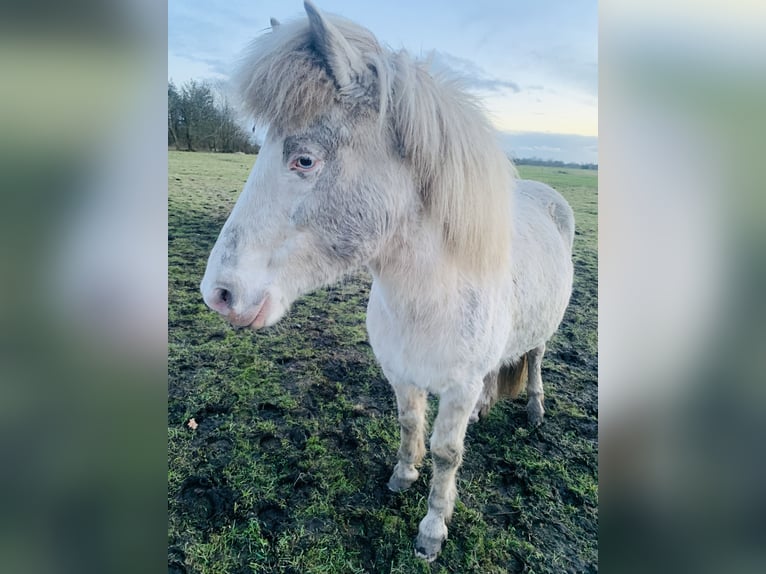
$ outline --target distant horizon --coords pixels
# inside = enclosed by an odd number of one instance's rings
[[[537,157],[514,157],[508,153],[508,158],[512,161],[514,165],[527,166],[557,167],[561,166],[566,167],[573,167],[598,170],[598,163],[557,160]],[[200,149],[188,150],[178,149],[174,146],[168,144],[168,150],[184,153],[201,153],[220,154],[257,155],[257,152],[247,152],[237,151],[231,152]]]

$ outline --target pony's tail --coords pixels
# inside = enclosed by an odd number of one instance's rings
[[[477,405],[478,417],[485,417],[491,408],[500,398],[517,398],[526,385],[528,373],[528,361],[526,353],[514,363],[501,366],[498,370],[494,370],[486,375],[484,379],[484,389]]]
[[[497,376],[497,392],[498,398],[507,397],[513,399],[517,398],[526,385],[528,374],[528,361],[526,353],[514,364],[501,366]]]

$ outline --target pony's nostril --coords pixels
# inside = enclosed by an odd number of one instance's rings
[[[232,292],[224,288],[215,288],[205,300],[212,309],[224,315],[228,315],[234,303],[234,297]]]

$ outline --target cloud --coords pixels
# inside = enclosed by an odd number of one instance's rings
[[[518,83],[494,77],[489,74],[482,68],[470,60],[458,57],[442,51],[435,50],[429,53],[428,60],[434,72],[447,72],[458,77],[462,81],[466,88],[480,91],[499,92],[505,90],[510,90],[515,93],[521,92]]]
[[[501,132],[499,136],[500,142],[504,150],[514,158],[535,158],[547,160],[559,160],[564,162],[585,163],[598,163],[598,138],[594,136],[588,136],[539,132]]]
[[[199,57],[192,55],[185,55],[186,59],[190,61],[206,65],[213,74],[223,77],[229,77],[231,70],[231,64],[224,59],[212,57]]]

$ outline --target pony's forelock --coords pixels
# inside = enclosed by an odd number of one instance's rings
[[[382,117],[388,104],[388,75],[383,50],[369,31],[345,19],[334,17],[330,21],[355,48],[359,50],[370,72],[369,81],[356,86],[357,89],[339,88],[317,48],[309,23],[305,19],[282,23],[270,32],[256,38],[247,49],[234,75],[234,87],[240,98],[240,105],[258,124],[288,129],[306,127],[333,106],[352,101],[374,107]]]

